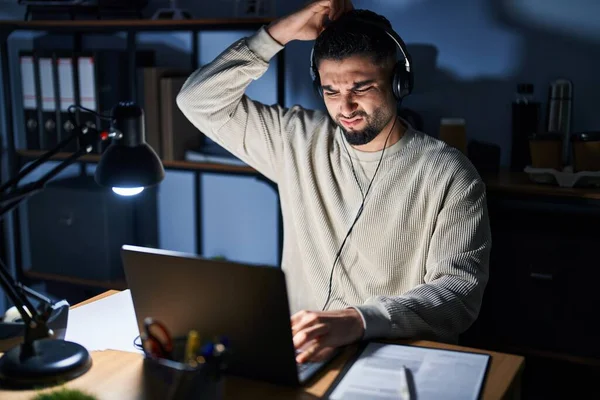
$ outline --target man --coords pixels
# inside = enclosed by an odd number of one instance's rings
[[[354,10],[349,0],[318,0],[237,42],[190,76],[176,99],[181,110],[199,130],[278,184],[284,223],[284,243],[282,267],[286,275],[292,315],[292,329],[299,362],[324,359],[336,348],[362,339],[419,337],[453,342],[477,317],[488,276],[490,237],[484,185],[470,162],[458,151],[418,131],[397,116],[391,80],[397,46],[381,27],[359,21],[367,19],[391,29],[388,19],[368,11]],[[291,40],[315,40],[314,57],[328,113],[296,107],[268,106],[247,98],[243,93],[250,82],[260,77],[268,67],[268,61]]]

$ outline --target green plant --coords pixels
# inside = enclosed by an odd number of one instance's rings
[[[79,390],[73,389],[62,388],[55,391],[45,393],[41,393],[35,396],[32,400],[98,400],[96,397],[85,393]]]

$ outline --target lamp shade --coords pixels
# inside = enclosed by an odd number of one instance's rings
[[[144,119],[143,110],[132,102],[125,102],[117,105],[112,112],[112,127],[115,137],[103,154],[95,172],[95,180],[99,185],[115,188],[142,188],[156,185],[164,179],[164,168],[160,159],[156,153],[145,141]]]
[[[103,154],[95,173],[95,179],[98,184],[102,186],[124,188],[147,187],[153,186],[164,180],[164,168],[158,156],[150,146],[146,143],[133,147],[112,143]]]

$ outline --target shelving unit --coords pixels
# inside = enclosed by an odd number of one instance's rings
[[[199,49],[198,36],[199,32],[216,31],[253,31],[271,22],[271,19],[251,18],[249,19],[198,19],[173,21],[169,20],[98,20],[32,21],[6,20],[0,21],[0,48],[4,111],[6,132],[8,175],[13,177],[25,163],[41,156],[45,152],[36,150],[16,149],[15,138],[25,132],[13,131],[15,110],[12,103],[12,86],[14,80],[10,75],[8,48],[9,40],[13,33],[19,31],[29,31],[44,32],[48,34],[68,34],[73,36],[73,53],[82,51],[82,37],[86,35],[120,33],[126,33],[128,60],[127,72],[129,84],[128,91],[132,100],[136,100],[137,92],[137,76],[135,55],[137,46],[136,39],[139,32],[189,32],[191,36],[191,55],[190,60],[192,71],[198,68]],[[277,187],[260,173],[250,167],[180,161],[169,161],[163,163],[167,170],[189,171],[194,174],[194,204],[197,217],[195,222],[196,244],[196,252],[202,255],[202,230],[201,177],[203,173],[249,176],[265,182],[277,193]],[[125,282],[96,282],[49,274],[43,274],[30,271],[22,263],[19,223],[19,213],[15,212],[12,229],[15,234],[15,245],[13,249],[17,268],[17,277],[20,281],[24,278],[43,280],[49,280],[107,288],[122,289]],[[277,104],[284,105],[285,93],[285,51],[280,51],[276,57]],[[278,215],[278,258],[280,260],[283,241],[281,211]],[[85,155],[77,161],[83,167],[87,164],[98,163],[100,155]],[[59,153],[51,159],[58,160],[67,158],[71,153]],[[75,78],[76,103],[79,103],[79,92],[77,75]]]

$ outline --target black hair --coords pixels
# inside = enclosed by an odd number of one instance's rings
[[[381,64],[391,59],[396,59],[396,53],[397,45],[383,29],[392,30],[392,26],[388,19],[372,11],[359,9],[349,11],[330,23],[322,33],[316,39],[314,45],[314,67],[318,68],[319,62],[324,59],[342,60],[348,57],[358,55],[371,57],[372,61],[377,64]]]

